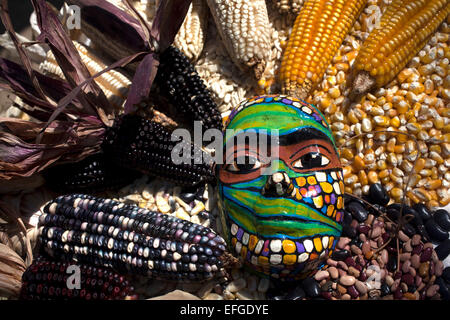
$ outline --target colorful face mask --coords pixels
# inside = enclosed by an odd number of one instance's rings
[[[283,280],[294,280],[303,278],[311,271],[318,268],[334,249],[342,230],[343,210],[343,195],[344,191],[342,169],[333,137],[323,116],[314,106],[293,98],[277,95],[256,97],[245,101],[230,114],[224,133],[224,163],[218,166],[218,198],[224,232],[233,253],[241,257],[246,266],[260,274]]]

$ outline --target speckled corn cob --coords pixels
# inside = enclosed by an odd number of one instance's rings
[[[206,4],[203,0],[193,0],[185,19],[176,36],[173,44],[178,48],[192,61],[196,61],[202,52],[207,32],[207,20],[208,8]]]
[[[76,163],[65,164],[52,167],[43,172],[46,181],[51,188],[59,191],[70,192],[93,191],[97,192],[120,188],[130,183],[134,180],[139,177],[139,173],[133,170],[125,169],[114,165],[102,154],[98,154],[88,157],[81,161]]]
[[[214,176],[210,165],[204,162],[208,159],[207,155],[198,147],[193,145],[189,142],[183,141],[179,142],[175,141],[171,141],[171,133],[158,123],[144,119],[134,115],[125,115],[116,119],[113,127],[109,128],[103,144],[103,149],[106,155],[115,163],[120,166],[137,170],[144,173],[149,174],[163,178],[184,186],[190,186],[205,182],[214,180]],[[186,164],[175,164],[172,158],[172,151],[175,146],[190,150],[192,157],[188,159],[190,163]]]
[[[279,12],[283,14],[286,13],[291,13],[297,15],[302,7],[304,2],[304,0],[273,0]]]
[[[355,61],[355,71],[358,72],[353,83],[353,92],[357,95],[367,92],[374,87],[380,87],[390,82],[425,45],[438,27],[450,13],[450,2],[447,0],[418,0],[412,1],[398,0],[394,0],[387,8],[381,19],[379,27],[374,29],[364,43]]]
[[[203,81],[199,76],[194,67],[180,50],[171,45],[161,56],[160,66],[155,81],[161,88],[161,94],[167,98],[171,104],[181,111],[182,114],[190,121],[192,121],[192,125],[195,120],[201,121],[205,130],[212,128],[222,130],[222,118],[212,97],[210,92],[206,87]]]
[[[115,108],[119,110],[123,105],[127,97],[128,89],[132,82],[125,76],[119,72],[114,70],[112,70],[103,74],[95,79],[96,82],[104,92],[110,103],[114,105]],[[101,71],[107,67],[101,60],[80,43],[74,41],[73,43],[77,49],[83,62],[88,69],[91,75],[93,75]],[[47,60],[40,64],[40,69],[45,73],[51,73],[58,76],[63,79],[65,78],[51,51],[48,51],[47,56]]]
[[[307,0],[304,4],[296,20],[284,53],[280,73],[280,77],[283,93],[303,99],[307,98],[310,93],[322,78],[325,71],[342,42],[344,38],[350,30],[367,1],[365,0],[353,0],[349,1],[341,0],[321,0],[317,1],[313,0]]]
[[[225,240],[210,229],[175,217],[146,210],[135,206],[122,204],[113,200],[97,198],[85,195],[74,194],[59,197],[45,206],[39,220],[39,232],[42,245],[49,254],[57,259],[61,257],[72,258],[97,266],[112,267],[119,272],[137,274],[154,278],[182,281],[209,279],[222,270],[225,253]]]
[[[251,1],[241,0],[209,0],[207,1],[217,26],[218,30],[230,56],[236,65],[237,65],[243,70],[250,68],[254,71],[256,78],[260,79],[264,71],[271,52],[269,29],[269,21],[265,0],[255,0]]]
[[[56,262],[48,259],[40,255],[24,273],[22,277],[22,286],[20,296],[20,300],[111,300],[124,299],[128,296],[133,294],[133,287],[130,286],[128,281],[122,276],[108,268],[94,267],[82,263]],[[69,276],[73,274],[73,270],[71,272],[67,272],[71,265],[79,267],[80,273],[80,289],[68,289],[67,282]]]

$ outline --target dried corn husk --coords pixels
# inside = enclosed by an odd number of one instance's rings
[[[0,243],[0,297],[13,298],[18,298],[22,284],[22,275],[27,267],[23,259],[14,251],[11,248],[4,244]]]

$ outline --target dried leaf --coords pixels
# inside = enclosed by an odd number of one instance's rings
[[[9,15],[8,2],[7,0],[1,0],[0,7],[0,17],[3,24],[15,46],[21,60],[24,66],[28,73],[32,83],[37,92],[38,96],[43,100],[47,100],[47,98],[40,87],[39,83],[32,68],[30,59],[25,51],[22,47],[20,42],[16,35]]]
[[[54,12],[44,0],[31,0],[35,9],[38,23],[41,33],[37,39],[48,44],[67,80],[72,88],[76,88],[78,86],[91,76],[87,68],[82,61],[80,55]],[[88,81],[85,86],[77,95],[83,106],[84,113],[91,115],[97,115],[105,125],[111,125],[114,117],[114,108],[109,104],[105,95],[98,85],[93,81]]]
[[[46,124],[42,122],[32,122],[8,118],[0,118],[0,179],[10,180],[14,177],[28,177],[37,172],[39,172],[58,160],[75,162],[100,151],[100,147],[105,129],[100,127],[95,123],[90,123],[86,121],[80,122],[61,121],[57,120],[51,123],[44,131],[42,143],[38,144],[32,142],[38,133],[44,128]]]
[[[156,76],[159,63],[159,61],[154,58],[153,54],[148,54],[139,65],[135,74],[133,78],[132,84],[129,90],[126,103],[124,109],[126,114],[136,111],[135,105],[146,99],[149,95],[152,84]]]
[[[82,23],[86,23],[96,28],[99,32],[108,36],[111,40],[122,44],[122,46],[129,49],[130,53],[135,52],[148,51],[148,40],[142,27],[139,21],[132,16],[131,15],[105,0],[69,0],[67,3],[76,5],[81,8]]]
[[[18,96],[29,106],[34,108],[27,108],[24,112],[37,119],[43,121],[47,121],[50,116],[54,111],[56,106],[45,100],[39,98],[27,73],[21,66],[9,60],[0,58],[0,78],[3,78],[6,82],[1,86],[5,89],[13,92]],[[48,97],[54,101],[58,101],[71,92],[71,88],[67,82],[59,79],[48,77],[38,72],[34,72],[43,90]],[[86,114],[81,111],[82,107],[80,103],[77,99],[73,99],[68,107],[66,112],[78,115],[82,115]]]
[[[192,0],[168,0],[164,1],[161,1],[156,13],[152,26],[151,35],[159,42],[159,51],[162,52],[172,44],[185,18],[191,4]]]

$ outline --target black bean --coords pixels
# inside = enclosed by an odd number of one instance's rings
[[[430,210],[424,204],[420,203],[413,205],[413,209],[417,211],[421,217],[424,222],[425,222],[431,218],[432,216],[432,214]]]
[[[389,294],[390,294],[391,291],[389,286],[385,283],[382,283],[380,288],[381,294],[381,296],[385,296]]]
[[[435,251],[438,257],[441,261],[445,260],[446,258],[450,253],[450,239],[446,239],[438,245],[435,249]]]
[[[359,203],[353,201],[349,203],[349,204],[346,208],[346,210],[350,212],[355,219],[359,222],[363,222],[367,219],[368,215],[368,212],[366,208]]]
[[[409,206],[405,206],[402,213],[404,215],[410,215],[413,217],[411,221],[410,219],[410,223],[414,225],[414,226],[423,225],[423,221],[419,213],[415,210]]]
[[[443,241],[449,238],[449,233],[442,229],[434,220],[435,219],[430,219],[426,222],[425,226],[428,233],[433,240],[438,241]]]
[[[450,267],[447,267],[443,270],[442,277],[443,278],[450,284]]]
[[[394,255],[390,256],[389,257],[388,262],[386,266],[387,270],[391,272],[395,272],[397,268],[397,257]]]
[[[306,293],[305,292],[301,286],[297,286],[295,289],[288,293],[288,294],[286,297],[287,300],[301,300],[306,297]]]
[[[400,214],[399,210],[392,208],[388,208],[387,211],[387,216],[393,221],[397,221],[400,215]]]
[[[319,283],[313,278],[309,277],[304,280],[303,279],[302,286],[307,296],[314,298],[319,296],[321,291]]]
[[[374,214],[372,215],[378,216],[386,212],[386,207],[383,206],[378,204],[374,204],[370,207],[368,207],[369,213]]]
[[[356,229],[352,227],[349,225],[345,225],[343,226],[342,235],[350,238],[354,238],[355,237],[357,233]]]
[[[422,223],[422,225],[419,225],[416,227],[418,232],[422,237],[422,240],[425,242],[429,242],[431,241],[430,237],[427,232],[425,227]]]
[[[450,217],[449,213],[445,210],[444,209],[440,209],[440,210],[435,211],[433,217],[435,221],[442,229],[446,231],[450,231]]]
[[[337,250],[332,253],[331,258],[332,259],[336,261],[343,261],[348,257],[350,256],[350,252],[347,250]]]
[[[412,237],[415,233],[416,235],[416,231],[414,227],[409,223],[408,223],[404,225],[402,229],[405,234],[409,237]]]
[[[443,277],[438,277],[435,281],[436,284],[439,285],[439,292],[441,296],[442,300],[448,301],[449,299],[450,301],[450,296],[449,285],[441,278]]]
[[[188,204],[192,202],[195,198],[196,195],[193,193],[184,193],[180,195],[180,197],[184,202]]]
[[[369,198],[372,204],[379,204],[383,206],[387,205],[390,199],[388,194],[384,187],[379,183],[375,183],[370,186],[369,191]]]
[[[346,225],[350,225],[353,219],[352,214],[346,210],[344,210],[344,215],[343,224]]]
[[[285,296],[281,295],[277,295],[279,296],[274,296],[273,295],[272,300],[285,300],[286,299]]]

